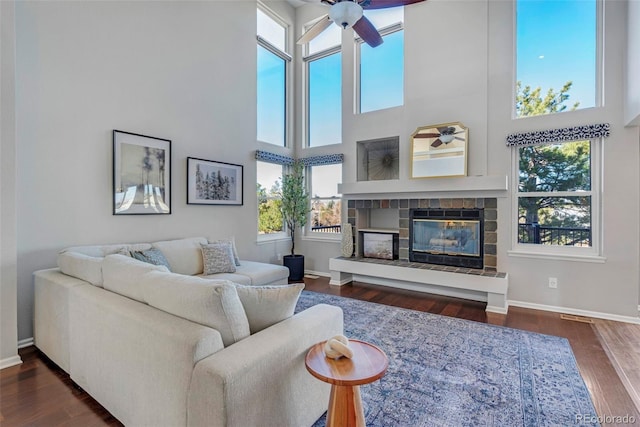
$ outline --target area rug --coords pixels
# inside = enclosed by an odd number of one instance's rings
[[[320,303],[340,306],[344,313],[345,335],[375,344],[387,354],[390,363],[386,375],[378,381],[360,387],[367,426],[435,426],[442,427],[479,426],[599,426],[595,410],[568,341],[564,338],[535,333],[319,293],[303,291],[297,306],[296,312]],[[324,426],[324,415],[314,426]]]

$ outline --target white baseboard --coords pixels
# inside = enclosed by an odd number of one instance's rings
[[[615,321],[636,324],[640,324],[640,317],[624,316],[613,314],[577,309],[539,304],[520,301],[508,300],[509,306],[513,306],[538,310],[576,315],[581,316]]]
[[[19,340],[17,344],[17,348],[20,349],[34,345],[34,338],[32,337],[21,340]]]
[[[311,270],[305,270],[305,274],[309,274],[324,277],[331,277],[330,273],[322,272]]]
[[[22,362],[21,357],[17,355],[11,357],[0,360],[0,370],[3,369],[21,364]]]

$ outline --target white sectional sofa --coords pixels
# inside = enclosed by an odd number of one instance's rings
[[[202,277],[202,253],[199,246],[207,239],[195,238],[150,244],[77,247],[60,252],[59,267],[35,272],[35,345],[68,373],[73,380],[127,426],[309,426],[328,408],[329,386],[306,373],[304,357],[311,345],[343,332],[342,310],[335,306],[317,305],[293,316],[294,307],[303,285],[286,285],[287,268],[241,260],[236,272]],[[172,272],[165,266],[148,264],[125,255],[149,247],[159,248],[169,262]]]

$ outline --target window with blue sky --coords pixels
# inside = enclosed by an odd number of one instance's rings
[[[361,113],[404,105],[404,32],[402,28],[404,17],[404,8],[398,7],[389,9],[373,10],[366,10],[365,15],[381,33],[384,43],[374,49],[365,43],[358,41],[359,57],[358,74],[359,96],[355,98],[359,104],[355,107]]]
[[[257,33],[258,37],[257,58],[257,140],[281,146],[286,146],[287,108],[286,104],[287,70],[287,65],[289,58],[286,52],[286,28],[263,10],[257,9]]]
[[[516,0],[516,84],[517,92],[516,96],[531,93],[540,87],[539,97],[543,99],[548,96],[551,89],[557,95],[558,107],[553,111],[532,108],[531,101],[522,103],[522,97],[516,100],[516,116],[521,117],[594,107],[597,103],[598,57],[597,53],[598,15],[598,5],[596,0]],[[567,83],[571,83],[564,93],[569,97],[558,96]]]
[[[340,144],[342,140],[342,56],[340,48],[342,31],[337,25],[332,25],[307,45],[307,53],[305,57],[307,86],[306,109],[307,147],[313,147]]]

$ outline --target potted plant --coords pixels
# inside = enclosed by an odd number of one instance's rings
[[[290,173],[283,175],[282,184],[281,212],[289,233],[291,240],[291,254],[283,256],[283,264],[290,269],[289,280],[301,280],[304,275],[304,255],[295,254],[295,232],[306,224],[310,210],[309,201],[309,195],[306,190],[304,182],[304,165],[297,160],[293,165]]]

